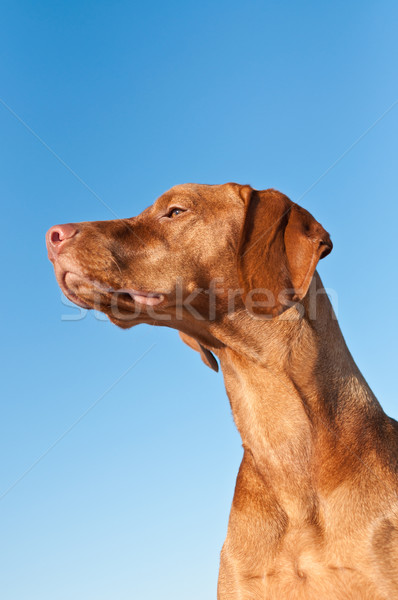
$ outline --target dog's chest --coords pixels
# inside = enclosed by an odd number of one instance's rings
[[[267,560],[267,565],[262,578],[262,594],[252,597],[270,600],[279,600],[284,597],[293,600],[320,600],[324,599],[333,600],[386,600],[391,597],[375,585],[370,561],[367,570],[366,565],[367,561],[358,547],[352,546],[352,551],[350,556],[349,548],[343,549],[340,555],[326,545],[320,545],[317,536],[311,528],[303,529],[289,533],[275,556]]]

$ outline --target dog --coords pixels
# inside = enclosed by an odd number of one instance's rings
[[[199,352],[205,364],[217,371],[220,362],[234,418],[242,439],[244,453],[237,479],[225,543],[221,552],[217,600],[327,600],[334,599],[377,600],[398,598],[398,424],[384,413],[349,352],[316,267],[333,249],[330,236],[311,214],[279,192],[271,189],[258,191],[247,185],[229,183],[222,185],[185,184],[173,187],[135,218],[61,225],[49,229],[46,243],[58,283],[66,296],[80,307],[101,309],[118,327],[127,328],[140,323],[173,327],[190,347]]]

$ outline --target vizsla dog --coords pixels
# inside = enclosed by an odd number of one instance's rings
[[[236,425],[243,440],[244,455],[237,479],[226,541],[222,549],[218,591],[218,600],[328,600],[332,599],[377,600],[398,598],[398,424],[383,411],[350,355],[315,266],[333,249],[328,233],[308,212],[275,190],[259,191],[230,182],[224,185],[183,185],[172,188],[136,218],[62,225],[51,228],[47,235],[48,251],[60,286],[67,297],[80,306],[100,309],[118,326],[127,328],[139,323],[168,326],[179,330],[184,341],[200,352],[205,363],[217,371],[219,358]]]

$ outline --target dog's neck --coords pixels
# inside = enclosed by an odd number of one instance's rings
[[[324,292],[320,278],[317,274],[314,279],[315,306],[309,306],[314,300],[306,300],[304,317],[294,306],[277,318],[264,322],[249,316],[232,319],[229,329],[223,327],[225,348],[218,352],[235,421],[242,438],[244,448],[252,454],[258,469],[278,492],[285,496],[285,502],[294,501],[300,496],[304,506],[308,506],[307,493],[315,488],[326,493],[341,482],[345,475],[356,471],[354,463],[361,461],[366,451],[373,450],[381,429],[385,429],[385,415],[353,360],[342,335],[328,297]]]

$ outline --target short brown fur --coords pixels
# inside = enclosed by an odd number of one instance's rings
[[[215,370],[219,359],[237,428],[242,436],[244,455],[237,480],[226,540],[222,549],[218,591],[218,600],[316,600],[333,599],[377,600],[398,598],[398,423],[386,416],[350,355],[315,266],[333,248],[328,234],[309,213],[275,190],[256,191],[233,183],[216,186],[186,184],[171,189],[140,215],[132,219],[76,224],[72,238],[58,241],[53,228],[48,235],[49,253],[62,289],[75,302],[103,310],[115,324],[126,328],[141,322],[178,328],[187,344],[199,351],[205,363]],[[136,315],[137,296],[117,295],[117,290],[132,290],[161,295],[155,312],[143,303],[140,315]],[[209,285],[218,278],[224,284],[218,288],[212,318],[209,312]],[[193,294],[190,311],[182,302]],[[176,293],[175,282],[180,281],[181,295]],[[172,207],[184,211],[173,216]]]

